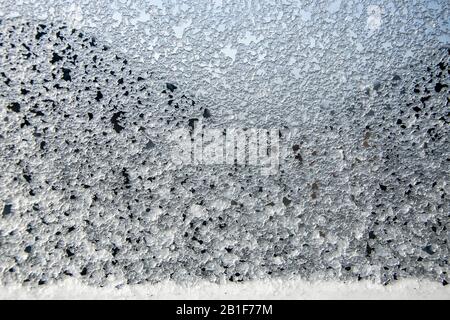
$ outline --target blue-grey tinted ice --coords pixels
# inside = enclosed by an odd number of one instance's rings
[[[449,245],[450,99],[450,5],[448,1],[192,1],[19,1],[1,0],[0,9],[0,278],[3,283],[20,283],[35,286],[75,277],[98,287],[118,278],[124,285],[169,280],[190,282],[200,279],[216,282],[274,278],[353,280],[370,279],[385,285],[401,278],[431,279],[447,285]]]

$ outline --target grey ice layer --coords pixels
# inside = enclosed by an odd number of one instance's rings
[[[386,1],[370,12],[368,3],[301,4],[255,5],[249,18],[242,5],[196,6],[148,7],[148,21],[134,21],[132,7],[86,5],[66,6],[50,2],[38,8],[55,7],[44,17],[29,5],[13,8],[4,2],[1,29],[1,161],[2,167],[0,191],[4,204],[1,222],[0,264],[3,282],[42,284],[67,277],[78,277],[98,286],[116,277],[129,284],[170,279],[190,281],[197,278],[238,281],[280,276],[333,279],[376,279],[384,283],[403,277],[428,278],[448,283],[449,148],[448,115],[448,3],[412,2],[397,8]],[[188,128],[195,118],[208,128],[259,127],[279,129],[283,153],[279,174],[263,177],[255,167],[229,166],[177,166],[170,161],[168,139],[176,128]],[[118,26],[108,20],[118,16],[121,12]],[[79,13],[62,18],[71,9]],[[15,10],[26,17],[17,19]]]

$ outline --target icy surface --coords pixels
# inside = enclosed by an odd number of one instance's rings
[[[310,280],[372,280],[386,284],[402,278],[424,278],[448,284],[449,223],[449,58],[450,6],[448,1],[410,1],[402,4],[386,1],[275,1],[148,1],[1,1],[0,8],[0,213],[0,278],[4,284],[16,283],[37,286],[75,277],[91,285],[156,283],[165,280],[222,282],[301,277]],[[232,128],[250,129],[255,128],[275,129],[280,146],[279,167],[275,172],[263,174],[258,166],[232,164],[185,163],[172,159],[172,147],[181,141],[175,133],[184,128],[193,138],[194,128],[217,129],[221,134],[210,139],[226,139]]]

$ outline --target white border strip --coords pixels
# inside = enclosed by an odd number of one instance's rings
[[[215,284],[210,282],[201,282],[194,284],[178,284],[171,281],[167,281],[152,285],[148,284],[123,286],[119,289],[112,285],[101,288],[84,284],[74,278],[56,283],[34,288],[17,285],[9,285],[0,287],[0,299],[134,299],[266,299],[403,299],[429,299],[450,300],[450,286],[444,286],[438,282],[419,280],[401,280],[389,285],[385,286],[368,281],[353,282],[321,281],[310,282],[302,280],[265,280],[236,283]]]

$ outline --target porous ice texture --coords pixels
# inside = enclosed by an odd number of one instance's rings
[[[271,3],[259,2],[250,7],[234,3],[206,6],[190,1],[171,6],[158,3],[139,11],[136,4],[123,8],[120,0],[109,5],[91,1],[66,9],[60,1],[36,2],[40,5],[3,3],[0,28],[0,192],[2,204],[0,222],[0,269],[2,282],[38,285],[73,277],[101,287],[109,282],[129,284],[167,280],[192,281],[203,279],[214,282],[274,278],[353,280],[372,279],[385,284],[400,278],[426,278],[448,284],[449,173],[449,93],[448,2],[411,1],[401,6],[386,2],[372,9],[366,2]],[[193,126],[221,130],[224,139],[231,128],[276,128],[280,146],[280,166],[274,174],[262,174],[259,166],[233,164],[181,163],[170,157],[178,128],[193,132]],[[57,18],[68,10],[73,13],[64,22]]]

